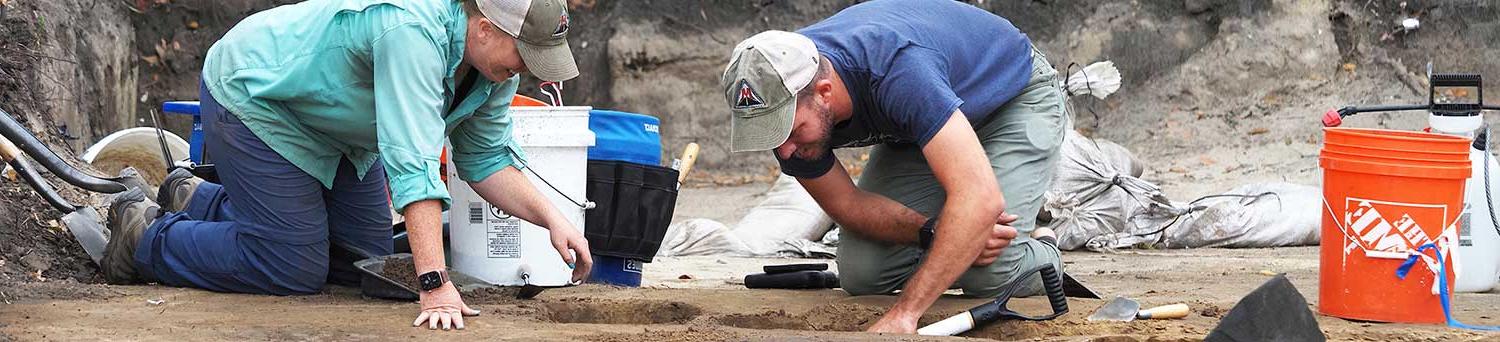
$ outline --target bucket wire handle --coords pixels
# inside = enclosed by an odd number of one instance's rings
[[[530,172],[555,192],[557,193],[583,210],[588,210],[593,209],[597,206],[595,202],[587,200],[580,202],[574,199],[554,186],[542,176],[527,165],[523,165],[522,168]]]

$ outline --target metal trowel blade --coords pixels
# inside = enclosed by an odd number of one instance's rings
[[[96,210],[91,207],[80,207],[73,212],[65,215],[61,218],[63,225],[65,225],[96,265],[101,261],[108,241],[108,235],[100,217]]]
[[[1135,319],[1140,307],[1139,302],[1123,297],[1118,296],[1107,303],[1087,318],[1090,321],[1131,321]]]
[[[523,285],[516,295],[517,299],[530,299],[534,298],[548,288],[534,285],[527,285]]]

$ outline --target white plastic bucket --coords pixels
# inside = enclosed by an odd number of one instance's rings
[[[548,229],[503,213],[475,193],[468,184],[457,177],[456,168],[449,163],[449,190],[452,201],[450,212],[450,242],[454,269],[493,284],[505,286],[531,285],[546,286],[569,286],[572,272],[551,244]],[[561,107],[512,107],[513,137],[527,157],[527,165],[535,174],[523,170],[534,186],[581,232],[585,228],[583,209],[558,193],[560,191],[580,203],[585,202],[587,149],[594,144],[595,136],[588,128],[588,113],[591,108],[584,106]],[[535,175],[545,178],[557,191],[540,180]],[[530,272],[523,280],[522,271]]]
[[[137,127],[114,132],[85,150],[80,158],[108,176],[116,175],[119,171],[128,166],[134,166],[148,183],[156,186],[166,175],[166,160],[162,155],[161,140],[156,129],[149,127]],[[189,158],[189,144],[172,132],[162,131],[170,154],[174,161]]]

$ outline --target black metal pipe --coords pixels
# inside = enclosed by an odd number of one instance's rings
[[[113,180],[89,175],[73,167],[65,162],[26,129],[10,115],[0,109],[0,135],[16,144],[18,148],[67,183],[90,191],[104,193],[118,193],[126,190],[125,186]]]
[[[50,204],[55,208],[64,214],[71,213],[76,210],[76,206],[72,205],[62,198],[58,192],[23,158],[17,157],[8,163],[25,182]]]

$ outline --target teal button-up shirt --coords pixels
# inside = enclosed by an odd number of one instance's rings
[[[211,94],[227,110],[237,115],[252,132],[287,160],[331,188],[341,158],[351,159],[362,179],[375,161],[383,159],[395,208],[402,212],[406,205],[419,200],[441,199],[446,210],[451,200],[440,178],[439,158],[446,136],[451,142],[453,161],[462,180],[479,181],[504,168],[522,163],[524,156],[512,140],[509,107],[519,80],[515,77],[497,84],[478,75],[470,94],[448,112],[457,95],[455,73],[463,57],[467,20],[459,2],[448,0],[315,0],[274,8],[245,18],[209,49],[202,76]]]

